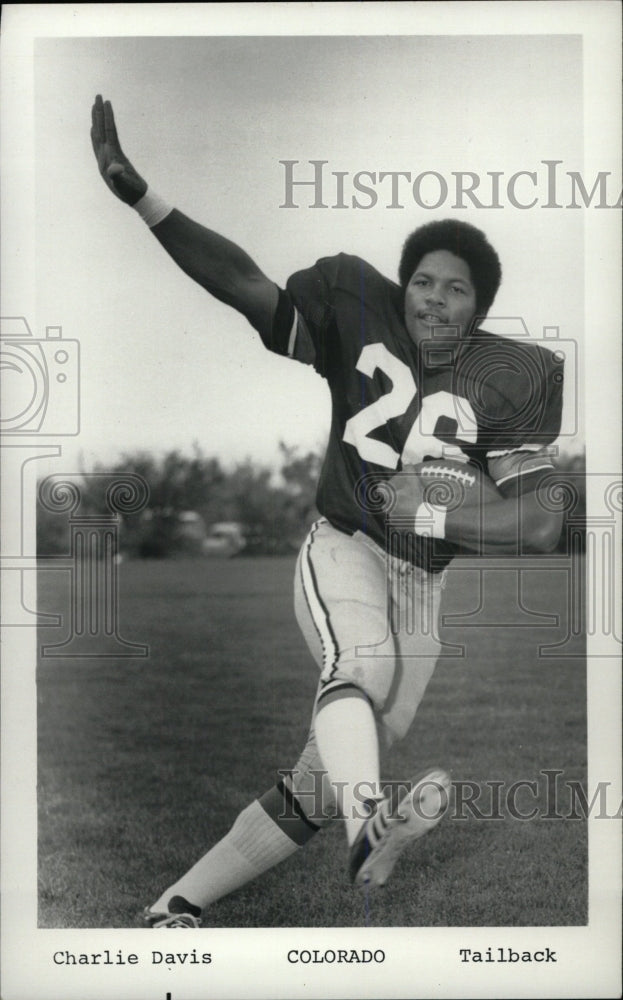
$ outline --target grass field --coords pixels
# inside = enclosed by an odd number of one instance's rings
[[[129,562],[120,565],[122,637],[150,645],[148,659],[45,659],[40,666],[38,684],[40,921],[42,927],[133,927],[141,910],[228,830],[239,810],[273,783],[277,769],[293,766],[306,736],[317,672],[299,634],[292,608],[293,559],[233,559]],[[562,770],[558,815],[569,812],[564,781],[586,779],[585,670],[580,639],[561,658],[539,658],[538,645],[563,637],[567,628],[562,574],[550,570],[526,572],[521,598],[524,607],[562,615],[560,628],[532,627],[517,601],[517,564],[509,560],[507,571],[490,570],[482,618],[442,631],[446,642],[466,642],[465,657],[442,656],[410,734],[385,763],[384,777],[406,778],[429,763],[449,768],[454,782],[501,782],[501,810],[493,810],[488,788],[478,803],[481,813],[498,812],[499,819],[480,819],[454,802],[440,827],[400,860],[389,888],[369,897],[350,888],[345,872],[345,839],[339,822],[289,861],[210,909],[203,923],[218,927],[572,925],[587,922],[587,825],[582,820],[546,819],[544,769]],[[446,613],[478,608],[478,578],[467,562],[451,572],[443,606]],[[68,584],[65,572],[41,573],[39,609],[66,613]],[[514,819],[507,808],[506,789],[520,779],[538,781],[536,799],[529,789],[515,799],[519,810],[539,809],[535,820]],[[57,642],[67,634],[62,627],[41,629],[41,642]]]

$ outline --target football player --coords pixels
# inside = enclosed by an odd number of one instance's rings
[[[480,330],[501,281],[499,257],[479,229],[455,220],[428,223],[415,231],[404,244],[396,285],[359,258],[339,253],[295,274],[279,289],[240,248],[166,203],[150,189],[121,150],[111,105],[97,95],[92,114],[92,142],[101,175],[113,194],[138,212],[167,253],[192,279],[247,318],[269,350],[312,366],[328,382],[332,400],[331,433],[316,496],[321,519],[313,525],[299,555],[295,577],[295,610],[302,632],[320,671],[308,742],[293,770],[239,815],[228,834],[145,911],[148,926],[198,927],[203,909],[302,848],[325,825],[341,815],[348,841],[350,877],[356,885],[383,886],[403,849],[438,824],[447,804],[450,779],[441,768],[420,773],[393,795],[382,794],[380,752],[407,734],[440,652],[436,623],[447,566],[457,552],[497,553],[552,550],[560,535],[561,517],[540,499],[540,477],[553,465],[547,446],[559,435],[563,372],[556,356],[534,344],[514,342]],[[431,469],[464,487],[459,503],[432,502],[425,492]]]

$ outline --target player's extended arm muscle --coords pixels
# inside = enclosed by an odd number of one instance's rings
[[[214,296],[244,314],[257,330],[270,329],[278,299],[278,287],[264,275],[250,257],[236,244],[192,220],[175,208],[164,220],[153,227],[152,232],[166,251],[184,272]]]
[[[484,555],[511,554],[519,550],[523,552],[548,552],[554,549],[560,537],[562,522],[562,514],[547,509],[545,505],[539,498],[539,492],[536,488],[516,497],[484,497],[467,494],[461,506],[448,512],[445,523],[445,536],[447,540]]]
[[[153,227],[152,231],[162,246],[182,270],[214,296],[242,313],[261,332],[270,330],[279,295],[277,286],[264,275],[250,257],[234,243],[188,218],[175,209]],[[111,104],[98,94],[92,109],[91,138],[100,173],[109,189],[124,203],[134,206],[144,197],[148,189],[147,183],[135,169],[121,149]]]
[[[545,499],[540,498],[538,480],[518,496],[504,496],[497,491],[492,480],[483,475],[479,488],[467,490],[462,495],[460,504],[448,507],[444,520],[443,537],[462,548],[484,555],[548,552],[554,549],[559,539],[562,525],[562,515],[549,509]],[[390,515],[407,525],[427,498],[425,481],[414,469],[407,475],[402,474],[392,480],[396,499]],[[430,533],[430,528],[423,527],[421,533]]]

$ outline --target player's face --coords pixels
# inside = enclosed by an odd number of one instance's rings
[[[405,320],[408,333],[415,344],[421,346],[425,341],[432,349],[451,349],[468,331],[476,310],[476,294],[468,264],[461,258],[446,250],[438,250],[425,255],[419,263],[408,284],[405,295]]]

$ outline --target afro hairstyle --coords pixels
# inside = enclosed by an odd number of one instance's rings
[[[483,232],[468,223],[451,219],[433,221],[420,227],[410,234],[403,246],[399,268],[399,281],[404,293],[412,276],[423,257],[430,253],[440,250],[446,250],[465,261],[469,267],[476,294],[477,313],[482,317],[486,315],[492,305],[501,282],[502,270],[498,255],[487,239]]]

